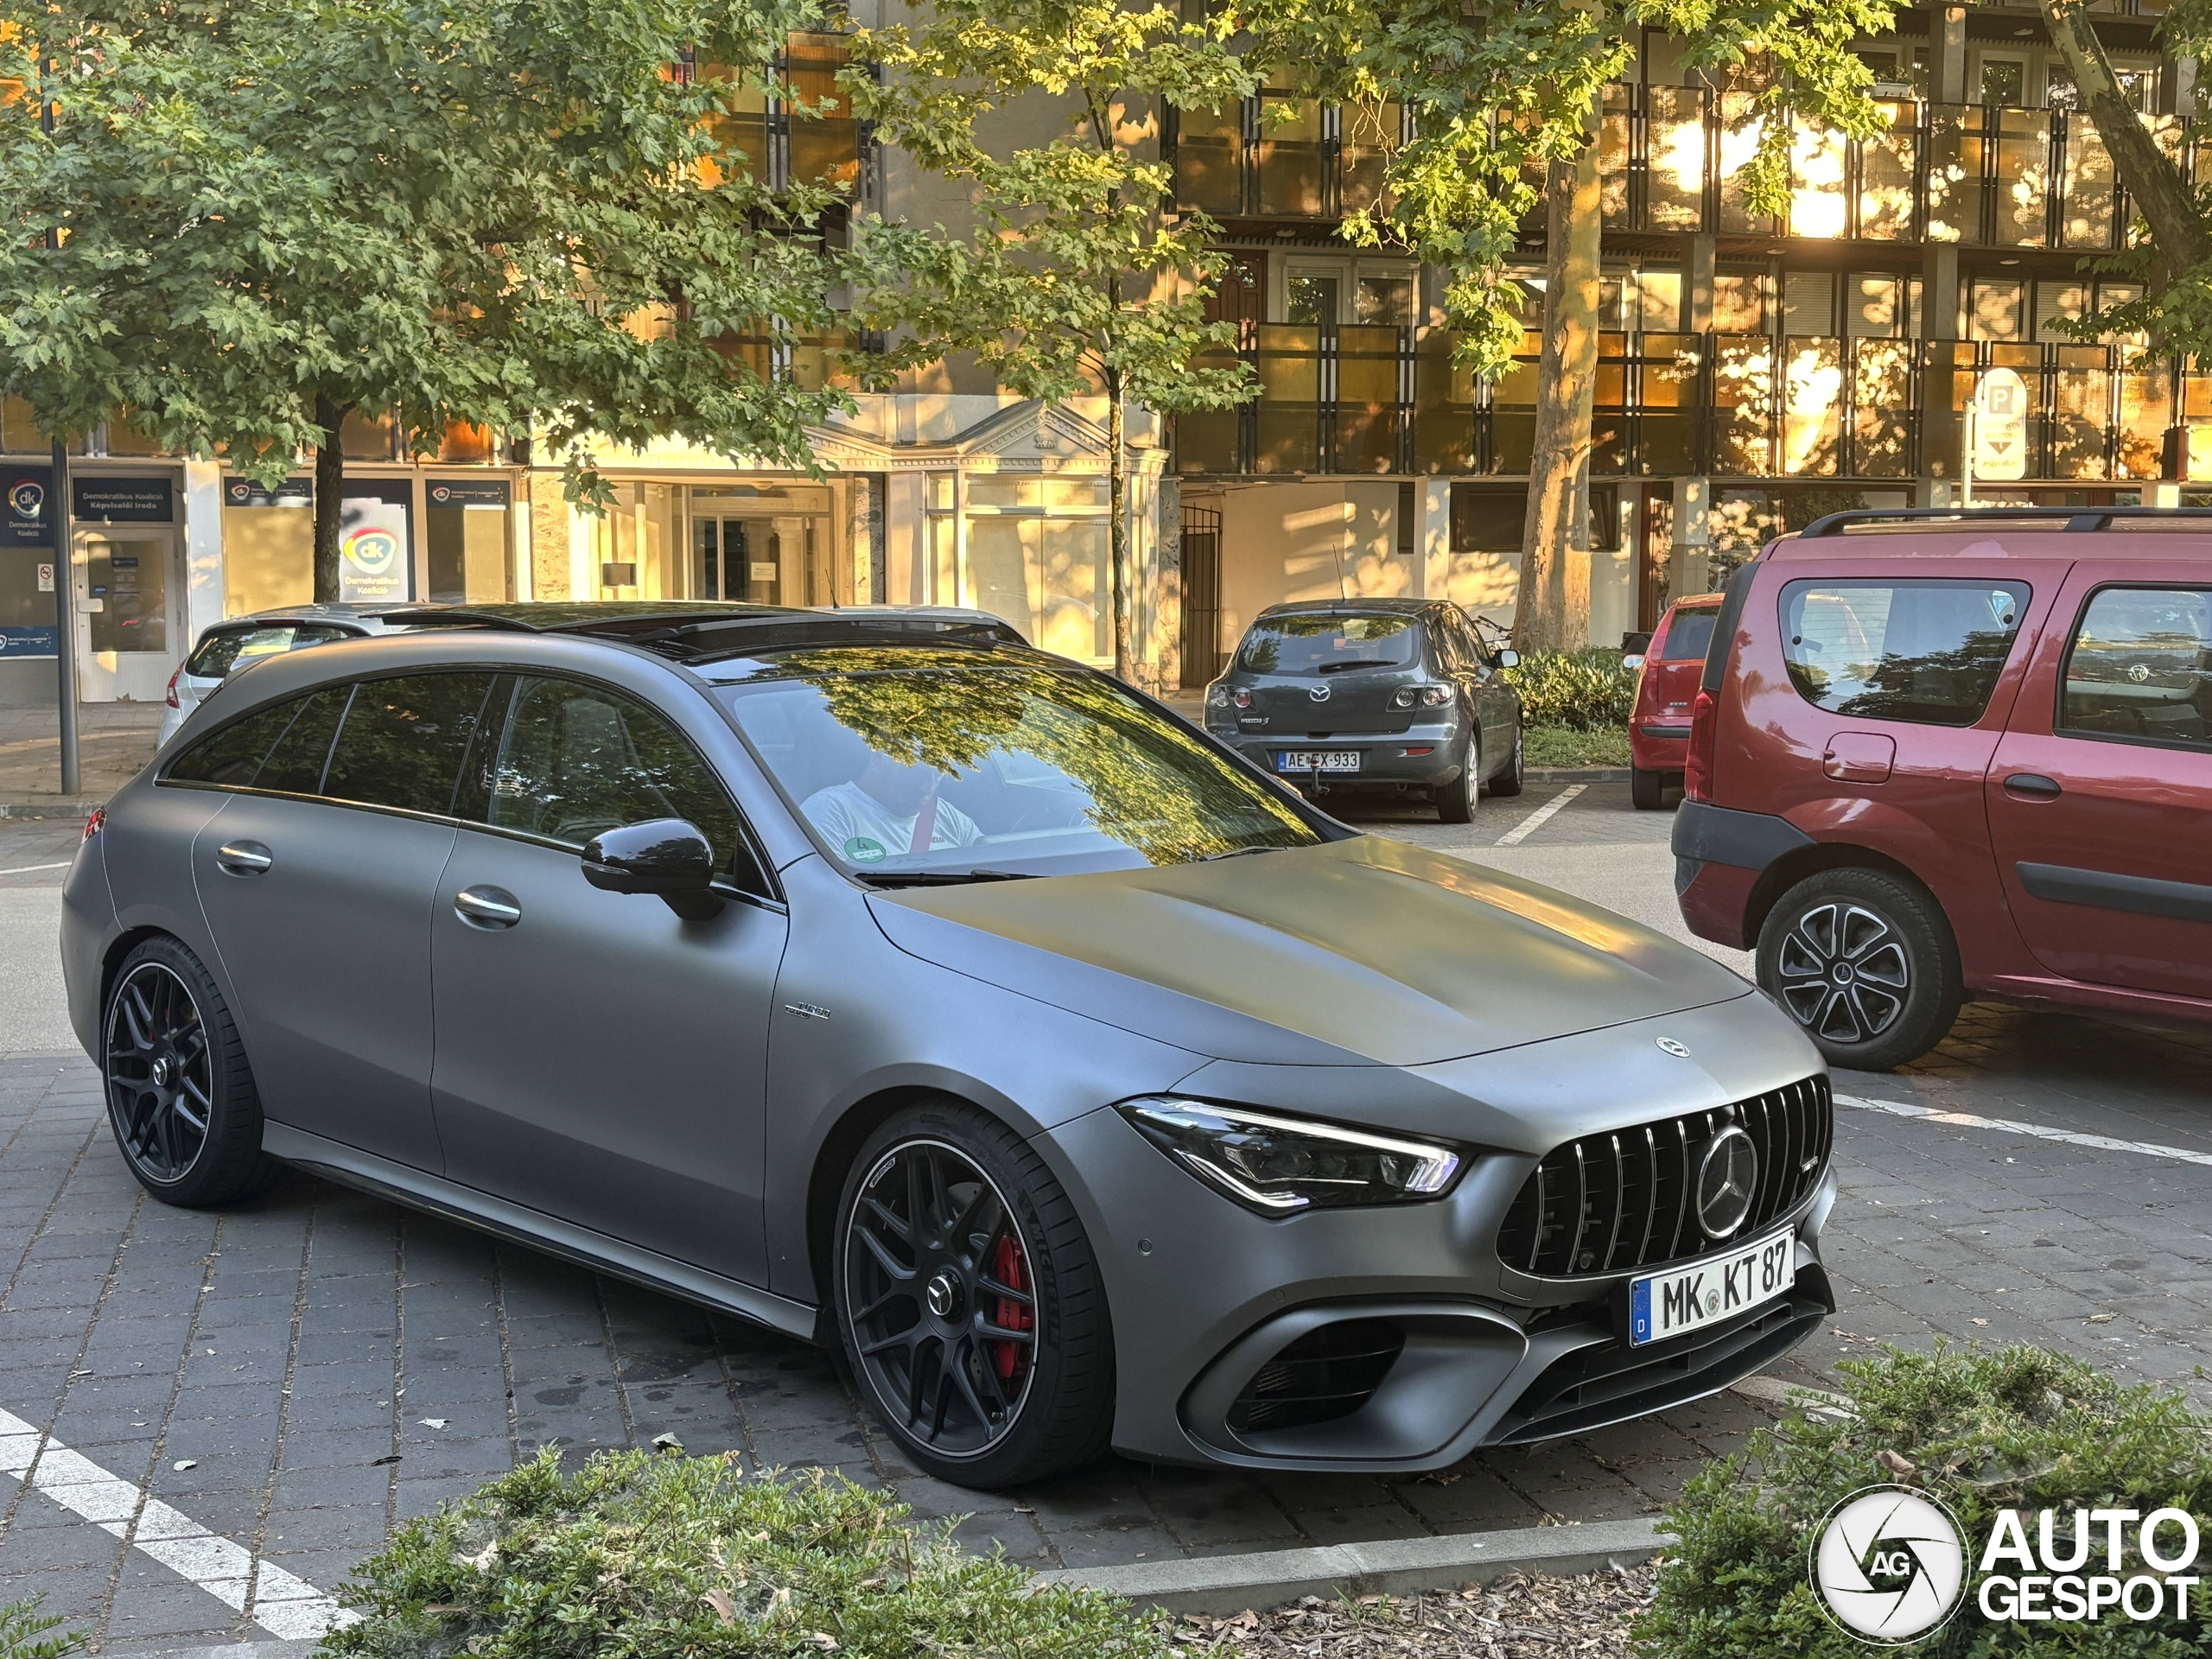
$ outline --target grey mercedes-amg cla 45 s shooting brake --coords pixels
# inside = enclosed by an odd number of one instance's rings
[[[67,881],[62,950],[75,1030],[101,1065],[115,1137],[137,1179],[169,1203],[222,1205],[289,1163],[842,1349],[867,1397],[914,1465],[950,1482],[998,1487],[1099,1454],[1284,1470],[1427,1471],[1484,1446],[1570,1434],[1700,1397],[1775,1360],[1833,1308],[1817,1240],[1833,1200],[1829,1082],[1796,1026],[1726,968],[1619,917],[1518,879],[1342,825],[1160,705],[980,620],[720,606],[521,606],[424,616],[417,628],[268,658],[229,678],[92,826]]]

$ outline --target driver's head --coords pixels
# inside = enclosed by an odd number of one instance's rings
[[[938,775],[925,765],[905,763],[879,752],[873,753],[856,780],[860,788],[896,816],[906,817],[917,813]]]

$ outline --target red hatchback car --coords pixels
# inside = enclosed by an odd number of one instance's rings
[[[1723,595],[1713,594],[1685,598],[1669,608],[1652,635],[1640,664],[1630,723],[1632,803],[1637,810],[1659,810],[1667,790],[1682,787],[1694,703]]]
[[[1966,993],[2189,1021],[2212,1020],[2212,514],[2171,509],[2018,509],[1836,513],[1774,543],[1730,581],[1696,696],[1683,805],[1672,834],[1681,911],[1700,937],[1756,951],[1758,977],[1837,1066],[1885,1070],[1917,1057],[1944,1037]]]

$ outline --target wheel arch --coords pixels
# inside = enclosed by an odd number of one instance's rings
[[[1747,903],[1744,938],[1755,951],[1767,919],[1782,897],[1807,877],[1835,870],[1866,869],[1891,877],[1911,888],[1928,904],[1941,926],[1941,936],[1955,974],[1959,966],[1959,950],[1955,931],[1938,895],[1909,866],[1878,849],[1853,843],[1821,842],[1788,852],[1763,872]]]
[[[139,925],[124,930],[107,947],[102,957],[98,1015],[104,1041],[108,1001],[122,964],[137,946],[154,938],[168,938],[189,952],[191,947],[168,930],[151,925]]]

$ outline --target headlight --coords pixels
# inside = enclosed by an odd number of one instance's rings
[[[1311,1207],[1363,1205],[1428,1199],[1446,1191],[1462,1167],[1461,1155],[1451,1148],[1305,1120],[1291,1119],[1185,1099],[1148,1096],[1124,1103],[1118,1108],[1133,1126],[1169,1155],[1247,1206],[1264,1215],[1284,1216]]]

